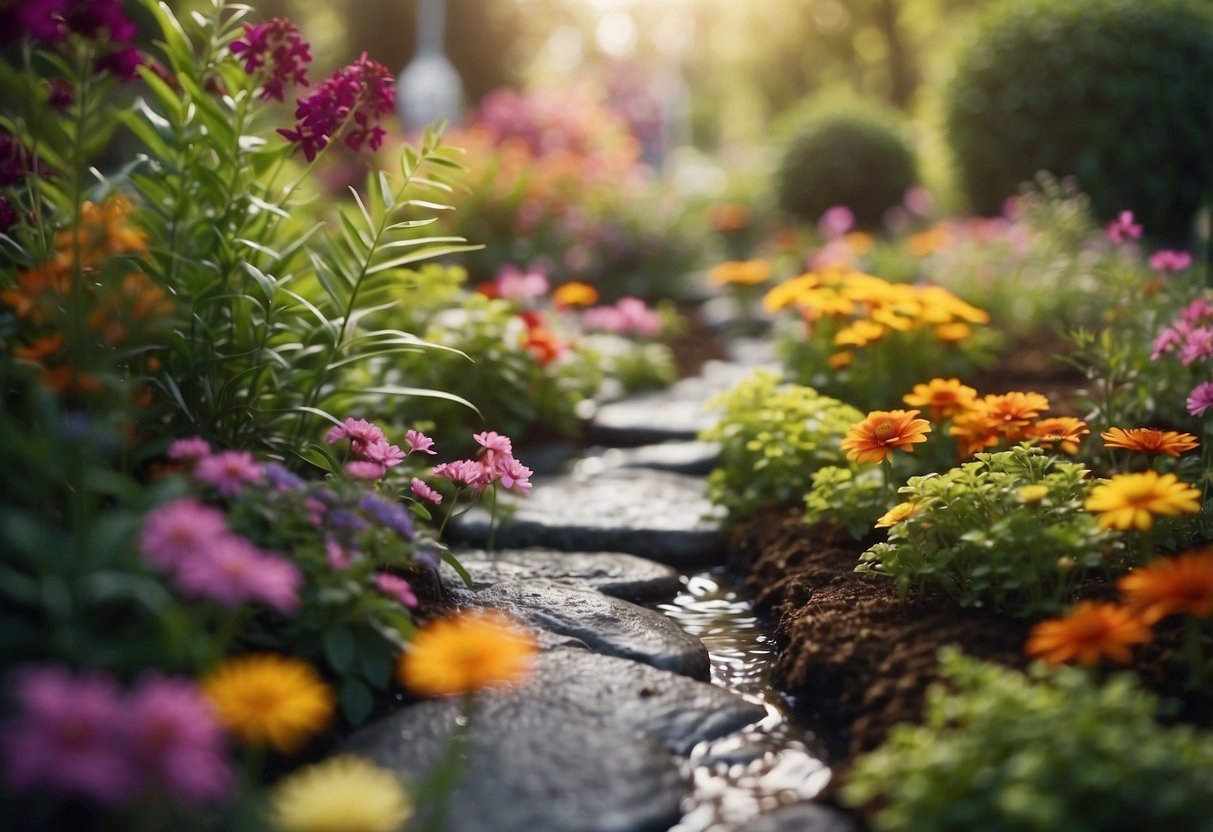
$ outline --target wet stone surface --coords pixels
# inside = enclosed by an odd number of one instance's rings
[[[531,496],[516,502],[516,512],[500,521],[494,535],[497,548],[543,547],[566,551],[608,551],[630,553],[682,568],[720,561],[725,543],[718,512],[707,499],[705,481],[701,478],[641,469],[609,471],[585,479],[567,476],[539,480]],[[488,512],[478,507],[452,522],[453,535],[474,546],[484,546],[488,539],[490,526]]]
[[[595,590],[609,596],[630,601],[653,601],[671,599],[681,587],[678,573],[671,567],[631,555],[612,552],[564,552],[547,549],[501,550],[492,554],[479,550],[454,550],[454,554],[473,579],[474,589],[481,589],[507,581],[527,579],[545,579],[562,585]],[[454,590],[464,588],[463,582],[449,565],[443,564],[441,575],[446,586]]]
[[[695,440],[665,442],[631,448],[592,448],[572,467],[575,473],[587,476],[618,468],[645,468],[689,475],[707,475],[719,459],[720,447],[718,443]]]

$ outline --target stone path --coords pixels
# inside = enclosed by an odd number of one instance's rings
[[[467,758],[441,819],[445,832],[662,832],[678,825],[688,810],[689,758],[711,741],[726,739],[769,716],[764,706],[709,682],[709,655],[702,642],[660,613],[635,603],[669,601],[680,588],[679,570],[723,563],[724,543],[719,516],[706,499],[704,473],[710,468],[717,449],[694,438],[711,419],[702,409],[707,398],[732,386],[764,353],[752,351],[745,361],[710,363],[701,377],[684,380],[670,390],[601,406],[588,432],[596,445],[567,468],[573,472],[537,477],[532,495],[511,507],[512,515],[494,530],[496,554],[483,551],[491,530],[487,513],[474,511],[460,518],[453,535],[468,546],[455,552],[474,579],[469,591],[447,567],[442,579],[462,605],[501,608],[536,630],[543,648],[533,677],[524,685],[478,697]],[[461,701],[433,700],[411,705],[358,731],[344,745],[420,783],[444,760],[461,723]],[[815,804],[785,805],[736,829],[742,832],[849,832],[855,827],[845,815]]]

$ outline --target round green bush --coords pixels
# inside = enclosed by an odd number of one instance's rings
[[[1213,7],[1204,0],[1009,0],[986,11],[958,56],[955,75],[946,93],[946,125],[962,185],[977,212],[992,213],[1023,183],[1042,170],[1061,176],[1072,175],[1090,196],[1095,214],[1108,220],[1123,210],[1132,210],[1150,237],[1185,240],[1213,171]]]
[[[915,158],[903,135],[897,118],[892,111],[874,102],[856,101],[828,101],[809,107],[797,122],[778,169],[776,181],[779,205],[788,214],[814,222],[831,206],[844,205],[854,213],[857,226],[864,228],[878,228],[886,210],[900,204],[906,191],[917,182]]]

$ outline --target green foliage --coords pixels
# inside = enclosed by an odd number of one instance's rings
[[[729,391],[710,401],[709,406],[723,411],[719,423],[701,433],[702,439],[721,443],[720,463],[709,476],[708,493],[712,502],[725,508],[733,520],[770,503],[799,503],[810,489],[813,473],[824,466],[845,465],[845,455],[838,446],[848,427],[863,417],[857,409],[805,387],[780,383],[777,374],[757,370]]]
[[[993,214],[1005,198],[1041,170],[1076,176],[1098,216],[1107,220],[1123,210],[1133,210],[1149,235],[1185,241],[1213,170],[1208,148],[1213,141],[1213,101],[1208,94],[1208,79],[1213,76],[1213,14],[1202,0],[1009,0],[989,9],[960,55],[947,99],[947,128],[965,190],[977,211]]]
[[[826,522],[842,525],[857,540],[872,532],[873,524],[888,507],[889,489],[885,482],[882,469],[876,466],[859,466],[853,464],[849,467],[831,466],[822,467],[813,473],[811,489],[805,498],[806,522],[810,524]]]
[[[872,827],[880,832],[968,832],[977,828],[991,832],[1103,832],[1114,830],[1179,829],[1201,832],[1213,831],[1213,818],[1207,810],[1213,798],[1213,739],[1186,726],[1163,728],[1156,723],[1157,702],[1127,674],[1117,675],[1101,686],[1082,670],[1065,666],[1049,672],[1036,665],[1029,676],[968,658],[953,650],[944,650],[939,658],[947,687],[937,686],[930,692],[923,726],[895,726],[884,746],[858,759],[841,796],[852,807],[878,801]]]
[[[853,210],[858,227],[880,228],[885,211],[900,204],[905,192],[917,182],[914,157],[894,116],[878,104],[859,100],[846,102],[828,100],[807,108],[783,154],[776,176],[779,206],[789,215],[815,222],[830,206],[843,205]]]
[[[1066,604],[1077,581],[1093,570],[1115,567],[1119,544],[1111,534],[1100,530],[1094,517],[1082,508],[1092,486],[1086,467],[1048,455],[1039,448],[1023,445],[1005,452],[977,454],[978,459],[937,475],[912,477],[898,493],[917,508],[915,514],[891,527],[888,542],[877,544],[862,554],[856,571],[893,577],[901,594],[922,586],[937,586],[962,606],[990,605],[1016,615],[1037,615],[1056,611]]]

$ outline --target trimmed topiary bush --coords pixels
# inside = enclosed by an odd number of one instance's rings
[[[777,186],[779,206],[788,214],[814,222],[832,205],[845,205],[853,212],[858,226],[870,228],[879,226],[886,210],[901,203],[907,189],[917,182],[915,157],[903,135],[896,114],[881,104],[861,100],[845,101],[829,100],[809,107],[797,122],[778,169]]]
[[[1108,220],[1122,210],[1132,210],[1151,237],[1184,239],[1213,173],[1213,7],[1205,0],[1008,0],[988,10],[958,57],[956,74],[946,94],[947,132],[957,161],[961,183],[977,212],[995,213],[1004,199],[1039,171],[1075,176],[1099,216]]]

